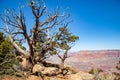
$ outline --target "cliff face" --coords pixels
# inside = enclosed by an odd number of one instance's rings
[[[109,70],[116,71],[115,67],[117,63],[120,59],[120,50],[95,50],[91,51],[85,50],[87,51],[82,51],[74,53],[71,53],[69,58],[67,59],[66,60],[66,64],[70,65],[76,68],[79,68],[81,70],[88,71],[92,68],[101,68],[105,70]],[[53,57],[48,60],[53,62],[56,61],[58,62],[56,63],[60,63],[60,62],[59,58],[58,60],[56,56]]]

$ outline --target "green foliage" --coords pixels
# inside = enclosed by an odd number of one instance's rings
[[[8,40],[5,40],[1,43],[0,48],[0,53],[4,55],[10,52],[13,48],[11,44]]]
[[[47,49],[48,45],[48,41],[47,34],[44,30],[39,29],[39,32],[38,32],[35,46],[35,49],[38,54],[38,55],[35,56],[41,55],[39,54],[45,54],[49,51]],[[46,55],[42,56],[45,57],[45,56]]]
[[[94,75],[94,80],[120,80],[120,76],[119,78],[120,75],[116,74],[112,72],[106,72],[99,68],[97,69],[91,69],[89,72],[89,73]]]
[[[71,49],[72,46],[75,41],[79,39],[79,37],[74,35],[73,36],[69,29],[65,26],[64,26],[59,28],[59,32],[57,33],[55,37],[57,42],[57,48],[59,48],[63,50],[67,50]]]
[[[99,80],[100,75],[99,77],[99,75],[102,71],[103,73],[103,70],[99,68],[95,69],[91,69],[89,72],[89,73],[94,75],[94,79],[97,80]]]
[[[55,52],[59,52],[57,54],[58,56],[61,60],[61,67],[65,68],[64,67],[64,63],[66,59],[67,57],[68,59],[68,52],[74,44],[77,39],[78,41],[79,37],[74,35],[73,35],[67,27],[68,26],[62,26],[64,27],[60,27],[58,32],[55,36],[55,48],[57,51]],[[63,55],[59,55],[59,53],[63,53]]]
[[[51,56],[56,54],[56,51],[50,51],[50,54]]]
[[[14,49],[12,45],[9,40],[6,39],[8,38],[4,38],[3,35],[3,33],[1,36],[0,34],[0,38],[4,40],[1,41],[0,48],[0,74],[11,74],[15,71],[12,69],[13,64],[18,64],[15,54],[13,51],[14,51]],[[0,33],[1,34],[1,31]]]
[[[103,70],[99,68],[95,69],[92,69],[88,72],[91,74],[97,75],[102,72],[103,72]]]
[[[74,42],[80,38],[77,36],[71,35],[68,39],[69,42]]]

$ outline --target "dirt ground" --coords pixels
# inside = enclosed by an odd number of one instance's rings
[[[6,75],[2,76],[4,75],[0,75],[0,80],[43,80],[42,78],[37,76],[31,75],[27,78],[19,77]],[[59,76],[55,77],[44,77],[44,80],[68,80],[66,77],[62,77]]]
[[[22,79],[15,76],[5,75],[0,75],[0,80],[22,80]]]

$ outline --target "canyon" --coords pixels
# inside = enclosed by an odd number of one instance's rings
[[[80,70],[84,71],[88,71],[92,69],[93,68],[100,68],[106,71],[110,71],[114,72],[115,71],[116,73],[117,69],[116,71],[116,66],[118,62],[120,59],[120,50],[82,50],[80,51],[72,53],[69,53],[69,58],[66,59],[65,64],[68,65],[69,65]],[[60,64],[60,60],[57,56],[53,56],[48,59],[47,60],[51,62],[53,62],[59,64]]]

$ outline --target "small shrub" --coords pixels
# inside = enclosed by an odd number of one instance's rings
[[[94,80],[115,80],[116,76],[115,74],[114,76],[114,74],[110,72],[106,72],[99,68],[95,69],[91,69],[89,72],[89,73],[94,75]]]
[[[15,72],[12,67],[13,67],[14,63],[16,65],[18,65],[19,62],[18,61],[16,58],[16,53],[15,55],[14,49],[11,43],[8,39],[3,36],[3,33],[2,35],[0,31],[0,40],[1,38],[0,43],[0,75],[4,75],[5,74],[9,75],[13,75]]]

